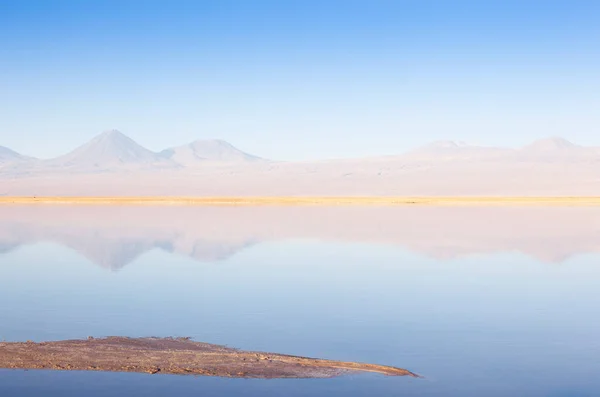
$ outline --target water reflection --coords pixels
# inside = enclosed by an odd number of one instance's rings
[[[370,377],[298,382],[236,382],[229,379],[149,377],[108,374],[54,373],[0,371],[0,395],[109,395],[244,395],[269,396],[292,395],[345,396],[349,395],[472,396],[506,396],[597,395],[600,388],[598,293],[600,208],[576,208],[288,207],[36,207],[0,207],[0,303],[0,338],[8,340],[53,340],[113,335],[142,336],[190,336],[198,340],[241,348],[354,361],[373,362],[403,367],[427,376],[422,380]],[[115,270],[130,265],[116,274],[88,263]]]
[[[576,254],[600,252],[600,209],[579,207],[539,208],[498,207],[482,208],[440,207],[212,207],[103,207],[18,206],[0,208],[0,254],[8,253],[19,246],[41,242],[52,242],[71,248],[98,266],[113,270],[121,269],[146,252],[156,249],[192,258],[200,262],[217,262],[228,258],[251,246],[265,242],[302,238],[329,241],[378,243],[394,245],[437,259],[452,259],[475,254],[489,254],[501,252],[519,252],[546,263],[561,263]]]

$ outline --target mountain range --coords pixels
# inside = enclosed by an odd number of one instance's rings
[[[132,169],[175,168],[200,166],[210,163],[230,164],[244,162],[253,162],[263,160],[258,157],[245,153],[226,142],[221,140],[198,140],[187,145],[166,149],[157,153],[147,149],[117,130],[109,130],[100,134],[87,143],[62,156],[50,159],[39,159],[24,156],[7,148],[0,147],[0,165],[5,167],[3,171],[25,170],[41,172],[47,171],[90,172],[128,170]]]
[[[433,195],[600,195],[600,148],[577,145],[559,137],[545,138],[519,148],[487,147],[452,141],[435,142],[405,153],[374,157],[291,162],[267,160],[242,151],[222,140],[202,140],[156,152],[148,150],[120,132],[113,130],[103,133],[67,154],[53,159],[37,159],[25,156],[0,146],[0,195],[127,195],[134,196],[231,195],[235,196],[340,195]]]

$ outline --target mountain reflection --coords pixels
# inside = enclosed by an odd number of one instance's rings
[[[332,241],[392,244],[436,259],[452,259],[474,254],[488,254],[502,252],[519,252],[547,263],[560,263],[577,254],[600,252],[600,209],[588,207],[487,207],[184,207],[148,207],[114,206],[96,207],[74,206],[5,206],[0,208],[0,254],[5,254],[23,245],[45,242],[53,242],[75,250],[92,262],[104,268],[117,270],[127,265],[146,252],[155,249],[186,256],[200,262],[215,262],[226,259],[251,246],[262,242],[301,238]]]

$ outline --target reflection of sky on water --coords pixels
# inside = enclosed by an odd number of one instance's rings
[[[593,395],[600,387],[597,379],[600,321],[595,313],[600,302],[598,255],[580,254],[557,265],[548,265],[516,252],[443,260],[433,259],[393,245],[323,241],[318,239],[285,239],[253,245],[227,258],[199,264],[193,258],[156,249],[144,252],[116,274],[91,265],[78,252],[55,243],[40,243],[21,247],[0,256],[0,299],[1,337],[8,340],[80,338],[90,335],[166,336],[183,334],[199,340],[249,349],[395,365],[426,375],[426,380],[361,376],[324,381],[238,381],[198,378],[125,376],[120,374],[70,374],[0,371],[0,390],[14,390],[26,384],[31,396],[42,385],[55,393],[74,387],[79,393],[93,395],[117,395],[135,386],[134,395],[163,395],[168,388],[181,393],[267,395],[372,395],[373,391],[384,395],[451,396],[524,394],[535,396]]]

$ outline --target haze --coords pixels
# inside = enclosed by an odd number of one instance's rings
[[[510,148],[478,146],[452,141],[438,141],[408,152],[392,156],[365,157],[323,161],[290,162],[269,160],[246,152],[223,140],[200,140],[154,152],[144,147],[119,131],[109,130],[67,153],[51,159],[37,159],[2,147],[0,151],[0,194],[6,196],[300,196],[304,195],[323,196],[450,196],[472,195],[521,196],[591,196],[600,195],[600,148],[581,146],[559,137],[541,139],[519,148]]]

